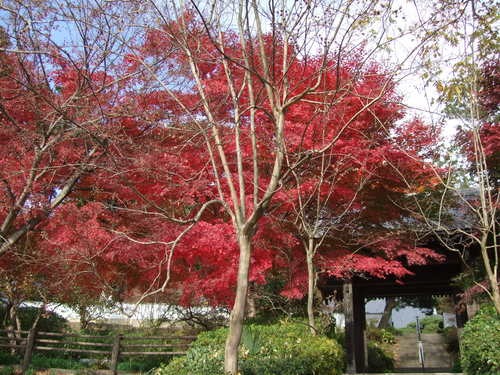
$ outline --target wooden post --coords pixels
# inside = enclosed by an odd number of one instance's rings
[[[460,298],[455,294],[454,296],[453,294],[453,299],[455,310],[457,324],[457,328],[461,329],[461,327],[462,329],[467,321],[468,321],[467,306],[465,302],[460,301]]]
[[[36,334],[36,329],[32,328],[29,332],[26,340],[26,344],[24,352],[24,356],[22,364],[21,369],[22,374],[24,374],[28,369],[30,365],[34,346]]]
[[[363,368],[365,372],[367,368],[368,370],[368,341],[366,332],[366,328],[363,332],[363,342],[364,358]]]
[[[110,370],[112,371],[113,375],[117,375],[117,369],[120,351],[120,344],[122,337],[123,336],[119,334],[117,335],[116,335],[114,340],[112,349],[111,358]]]
[[[354,338],[355,364],[355,372],[357,373],[365,371],[365,357],[367,359],[367,351],[365,351],[365,343],[364,334],[366,327],[365,300],[359,288],[356,288],[353,292],[353,300]]]
[[[347,366],[346,373],[351,374],[356,374],[355,342],[354,310],[353,289],[352,280],[344,281],[343,288],[343,302],[345,318],[345,342],[347,361]]]

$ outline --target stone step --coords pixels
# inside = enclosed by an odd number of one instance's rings
[[[425,368],[452,368],[452,357],[446,350],[446,344],[442,335],[438,334],[422,334],[421,339],[423,344],[424,354],[424,362]],[[417,336],[414,334],[409,334],[396,337],[395,356],[395,368],[420,368],[421,365],[419,361]]]

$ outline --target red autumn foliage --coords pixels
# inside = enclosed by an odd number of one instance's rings
[[[62,135],[40,160],[41,175],[30,187],[30,193],[9,230],[25,225],[26,221],[37,216],[37,245],[39,250],[60,260],[59,270],[72,284],[81,285],[96,297],[103,291],[121,299],[162,286],[170,272],[165,298],[185,305],[206,301],[212,304],[229,304],[233,299],[239,253],[233,226],[223,204],[214,203],[204,211],[199,220],[185,235],[179,237],[204,203],[214,200],[231,201],[227,179],[222,176],[218,190],[207,144],[213,148],[222,147],[229,160],[227,174],[237,176],[234,113],[225,72],[213,42],[193,19],[186,31],[181,31],[174,22],[148,34],[138,55],[126,55],[122,68],[135,76],[113,92],[111,73],[97,72],[87,73],[55,58],[55,69],[51,76],[56,89],[46,88],[46,99],[31,94],[9,74],[2,85],[2,104],[9,106],[2,117],[2,184],[2,202],[10,202],[9,189],[17,196],[26,186],[27,177],[33,166],[40,123],[54,124],[60,112],[53,109],[52,102],[62,107],[78,93],[82,100],[65,109]],[[286,216],[300,196],[316,194],[318,187],[332,218],[349,207],[349,212],[335,232],[336,241],[330,241],[316,259],[326,274],[341,277],[356,275],[404,277],[408,272],[404,264],[420,264],[438,257],[427,249],[415,247],[400,236],[386,238],[387,230],[383,225],[402,219],[401,211],[389,202],[411,191],[392,170],[391,163],[414,178],[409,182],[415,190],[433,184],[420,157],[428,155],[434,139],[420,121],[398,124],[404,115],[397,102],[394,84],[380,66],[362,67],[356,58],[337,66],[337,62],[298,58],[290,45],[287,50],[291,57],[287,74],[288,96],[293,97],[319,82],[318,89],[306,94],[287,109],[285,121],[285,146],[290,167],[296,163],[303,180],[298,188],[285,177],[270,207],[274,214],[262,217],[253,239],[250,281],[263,285],[270,270],[290,269],[291,280],[283,294],[294,298],[303,295],[304,259],[300,247],[301,235],[275,218]],[[263,93],[264,87],[255,72],[253,82],[258,108],[255,113],[260,186],[265,186],[271,177],[275,148],[271,104]],[[253,209],[253,160],[249,111],[242,111],[239,125],[246,204],[250,213]],[[208,102],[215,116],[212,123],[203,112],[185,51],[176,45],[176,38],[186,39],[195,56]],[[92,158],[92,168],[81,173],[70,197],[58,207],[50,208],[53,197],[80,165],[94,143],[102,148]],[[225,55],[240,62],[243,54],[235,35],[224,33]],[[167,86],[156,85],[141,69],[141,61],[150,61]],[[229,68],[236,87],[244,85],[246,71],[241,65],[233,64]],[[267,36],[265,40],[270,57],[283,52],[284,43]],[[318,170],[321,154],[328,158],[328,179],[318,184]],[[279,94],[283,87],[279,66],[271,65],[273,84]],[[204,130],[216,127],[221,137],[221,145],[204,138]],[[248,92],[243,89],[238,99],[241,109],[249,106]],[[352,251],[367,242],[369,238],[381,238],[363,252]],[[14,204],[0,206],[3,221]],[[259,73],[265,68],[256,57],[252,67]],[[390,146],[397,141],[407,153]],[[222,161],[215,158],[215,167],[222,170]],[[248,39],[249,53],[254,40]]]

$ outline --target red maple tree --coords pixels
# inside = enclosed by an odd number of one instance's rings
[[[54,55],[50,85],[41,81],[37,96],[21,84],[15,61],[2,89],[3,116],[2,181],[2,203],[2,236],[5,250],[34,227],[41,230],[38,246],[44,251],[61,253],[61,260],[74,264],[74,275],[99,274],[102,283],[76,278],[74,282],[86,284],[97,293],[103,285],[120,292],[166,292],[183,304],[204,299],[216,304],[234,302],[230,324],[231,334],[226,344],[227,371],[235,373],[236,350],[240,340],[249,282],[264,283],[267,271],[284,264],[276,249],[295,249],[300,244],[295,231],[283,231],[269,213],[293,206],[294,199],[318,190],[331,216],[343,207],[349,222],[361,220],[363,230],[397,217],[390,209],[384,219],[377,217],[383,194],[408,192],[382,163],[393,163],[415,174],[415,189],[422,183],[423,163],[393,151],[389,142],[399,135],[407,150],[418,150],[427,138],[412,142],[403,132],[425,131],[417,121],[397,130],[396,122],[402,115],[394,102],[394,82],[378,65],[364,65],[362,53],[346,61],[329,55],[303,57],[293,41],[260,32],[255,36],[228,31],[212,34],[195,11],[189,11],[160,28],[149,31],[142,45],[124,58],[121,68],[130,78],[115,87],[116,77],[109,72],[90,71]],[[382,258],[351,256],[352,247],[335,245],[322,256],[323,267],[333,274],[344,275],[355,270],[376,275],[405,274],[396,258],[420,255],[396,240],[377,242]],[[355,225],[338,238],[360,240]],[[322,160],[327,162],[326,168],[317,170]],[[327,178],[317,184],[322,172]],[[293,174],[300,176],[296,185]]]
[[[301,195],[312,195],[317,190],[329,217],[341,214],[347,224],[337,229],[336,239],[320,257],[320,267],[330,274],[343,277],[363,273],[379,277],[407,275],[401,259],[415,264],[439,257],[427,249],[415,247],[397,236],[389,239],[384,224],[401,218],[401,210],[386,205],[393,199],[411,191],[392,170],[391,163],[408,172],[414,190],[423,189],[429,178],[421,154],[434,140],[420,121],[397,125],[402,116],[390,77],[375,65],[365,67],[353,59],[338,67],[334,61],[289,59],[286,73],[287,87],[283,86],[277,59],[264,71],[262,56],[253,53],[260,41],[246,40],[248,50],[242,49],[237,35],[226,32],[217,43],[194,21],[195,15],[187,13],[182,19],[150,32],[143,47],[135,54],[127,57],[129,72],[140,72],[134,83],[134,90],[124,102],[128,112],[116,118],[134,140],[123,145],[123,157],[114,160],[123,173],[115,174],[105,171],[87,176],[95,188],[85,199],[105,201],[112,218],[101,223],[112,235],[106,248],[111,260],[136,263],[142,270],[144,292],[167,291],[167,283],[177,288],[169,295],[186,304],[205,299],[215,304],[229,304],[234,297],[242,246],[239,237],[243,232],[252,247],[247,281],[264,283],[266,272],[284,264],[275,249],[298,248],[300,235],[292,230],[284,232],[266,213],[270,208],[283,212]],[[285,45],[265,35],[261,41],[265,55],[283,57]],[[353,249],[367,243],[367,237],[377,238],[368,254],[352,253]],[[304,292],[300,272],[293,280],[302,290],[290,288],[284,294],[297,296]],[[276,95],[263,94],[269,89],[262,77],[269,74]],[[278,113],[272,103],[278,96],[287,99]],[[391,147],[391,142],[399,142],[406,152]],[[328,167],[318,174],[318,164],[326,161]],[[297,187],[293,181],[293,173],[301,175]],[[290,56],[294,56],[293,45],[287,45]],[[151,72],[157,80],[157,85],[151,83]],[[276,136],[277,121],[280,130],[278,143]]]

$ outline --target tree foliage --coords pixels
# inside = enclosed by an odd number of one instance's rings
[[[11,273],[10,262],[22,264],[28,281],[36,273],[41,286],[64,302],[132,299],[142,301],[158,294],[166,301],[185,305],[206,304],[232,307],[225,370],[237,373],[237,354],[250,284],[265,285],[270,273],[285,275],[287,281],[282,294],[294,298],[304,295],[306,269],[302,247],[305,239],[317,241],[308,256],[323,274],[341,278],[403,276],[410,274],[405,265],[421,264],[441,258],[407,235],[402,208],[408,196],[434,189],[439,178],[430,167],[437,135],[421,119],[405,120],[393,72],[373,59],[374,51],[382,49],[384,42],[372,47],[355,37],[364,33],[370,20],[389,10],[372,1],[341,4],[285,4],[282,13],[253,1],[234,3],[215,2],[208,9],[195,2],[180,8],[176,2],[146,5],[98,2],[93,6],[77,0],[66,3],[26,4],[8,1],[2,8],[8,21],[1,50],[0,129],[0,222],[2,268]],[[139,21],[140,31],[131,36],[134,15]],[[67,29],[70,40],[60,41],[59,28]]]

